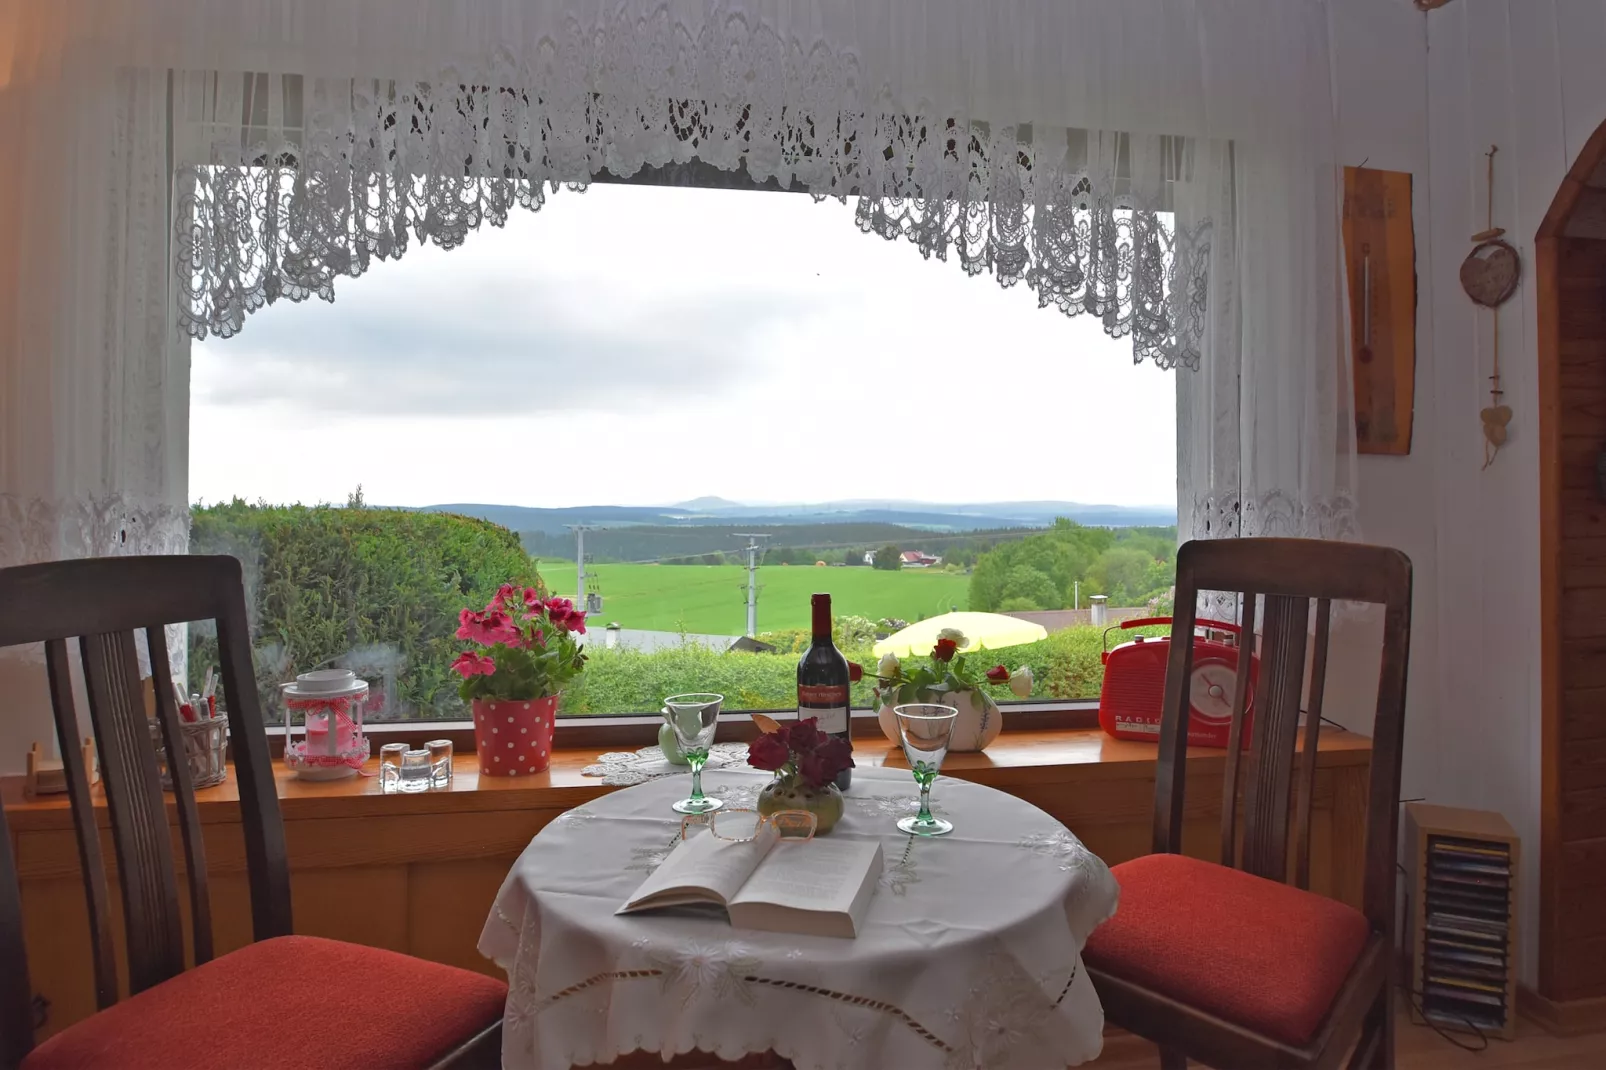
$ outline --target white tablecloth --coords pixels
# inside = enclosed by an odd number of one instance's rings
[[[564,814],[542,830],[514,865],[487,920],[478,948],[509,972],[510,990],[504,1025],[504,1066],[512,1070],[559,1070],[643,1049],[668,1057],[698,1048],[729,1059],[771,1049],[804,1070],[1061,1067],[1095,1058],[1101,1050],[1103,1012],[1079,958],[1087,936],[1115,910],[1118,886],[1106,866],[1050,815],[1002,792],[950,778],[939,779],[932,792],[937,811],[957,826],[948,837],[925,839],[901,834],[893,820],[914,810],[916,785],[905,770],[856,769],[844,817],[830,836],[882,838],[885,870],[857,940],[734,930],[723,918],[680,914],[617,916],[613,913],[677,842],[680,818],[668,807],[688,792],[689,777],[670,777],[621,790]],[[704,774],[705,791],[736,806],[751,806],[769,774],[723,770]]]

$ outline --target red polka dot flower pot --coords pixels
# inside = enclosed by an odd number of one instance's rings
[[[565,685],[582,671],[586,660],[581,637],[586,633],[586,614],[569,599],[551,596],[534,587],[504,583],[483,610],[461,609],[456,637],[470,644],[450,665],[462,678],[459,695],[472,709],[480,771],[484,776],[515,776],[541,773],[549,768],[557,707]]]
[[[554,728],[559,695],[527,700],[477,699],[472,702],[476,747],[481,776],[515,776],[539,773],[547,770],[550,764]]]

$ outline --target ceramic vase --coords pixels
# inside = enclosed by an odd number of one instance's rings
[[[515,776],[539,773],[549,769],[556,716],[560,695],[525,700],[477,699],[472,702],[476,749],[481,776]]]
[[[1002,715],[995,701],[986,692],[974,689],[943,694],[923,692],[913,702],[937,703],[954,707],[959,711],[953,730],[950,752],[974,752],[982,750],[997,738],[1002,728]],[[883,697],[877,692],[878,722],[886,738],[895,746],[901,746],[893,709],[900,703],[892,696]]]
[[[844,798],[833,783],[820,790],[807,786],[799,776],[785,777],[778,776],[762,789],[757,800],[757,810],[765,816],[783,810],[804,810],[816,814],[816,835],[827,833],[838,823],[844,813]]]

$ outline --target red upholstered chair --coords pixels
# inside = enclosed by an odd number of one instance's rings
[[[175,556],[78,560],[0,570],[0,647],[43,641],[58,737],[62,745],[86,894],[98,1012],[36,1045],[20,896],[6,821],[0,818],[0,960],[0,1070],[422,1070],[426,1068],[498,1066],[505,983],[479,974],[369,947],[292,934],[290,879],[284,835],[252,665],[239,562],[229,557]],[[188,879],[195,967],[186,969],[174,853],[138,669],[135,630],[145,629],[150,664],[157,667],[156,712],[167,753],[182,753],[174,698],[165,681],[169,654],[162,624],[214,620],[240,801],[255,943],[214,958],[205,853],[190,774],[184,762],[174,763],[175,797]],[[92,797],[80,754],[67,639],[79,638],[84,688],[101,767],[126,931],[129,998],[119,1002],[106,879]],[[333,993],[343,1001],[338,1019],[329,1013]]]
[[[1113,867],[1122,889],[1118,911],[1089,940],[1083,957],[1110,1021],[1159,1044],[1165,1070],[1185,1067],[1189,1058],[1221,1069],[1336,1067],[1351,1052],[1350,1067],[1393,1068],[1392,1010],[1396,849],[1411,592],[1411,562],[1397,550],[1353,544],[1296,539],[1240,539],[1187,543],[1179,552],[1175,610],[1160,739],[1153,854]],[[1363,904],[1359,910],[1308,891],[1311,814],[1321,709],[1327,673],[1331,607],[1338,600],[1382,605],[1383,631],[1365,835]],[[1194,623],[1199,592],[1237,593],[1249,622],[1259,605],[1258,671],[1247,752],[1241,750],[1250,659],[1240,658],[1225,767],[1220,865],[1182,856],[1185,762]],[[1297,771],[1295,759],[1301,709],[1308,711]],[[1240,774],[1246,775],[1239,828]]]

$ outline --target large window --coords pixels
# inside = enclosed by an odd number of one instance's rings
[[[378,719],[463,717],[451,663],[458,610],[483,605],[503,581],[535,585],[589,604],[587,671],[564,694],[567,714],[650,712],[672,691],[717,690],[737,709],[788,708],[813,591],[832,593],[841,648],[869,667],[877,640],[930,616],[966,609],[1017,615],[1041,625],[1047,637],[985,656],[1035,670],[1034,701],[1094,697],[1101,681],[1099,613],[1114,621],[1168,611],[1175,540],[1175,373],[1130,363],[1130,342],[1108,339],[1096,319],[1040,310],[1025,286],[1009,290],[853,229],[850,206],[779,193],[600,185],[478,233],[450,253],[429,246],[339,285],[336,303],[280,304],[254,315],[237,338],[194,346],[191,424],[192,550],[236,554],[246,566],[259,677],[265,691],[299,671],[333,664],[356,668],[382,695]],[[199,636],[191,663],[204,674],[208,639]]]

